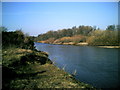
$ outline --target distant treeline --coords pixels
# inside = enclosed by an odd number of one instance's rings
[[[56,31],[49,31],[46,33],[38,35],[39,36],[34,39],[36,41],[44,41],[46,43],[62,43],[75,42],[73,43],[87,42],[89,46],[90,45],[103,45],[101,46],[108,45],[116,46],[120,45],[120,41],[119,43],[120,38],[118,37],[119,33],[118,35],[119,31],[120,33],[119,29],[120,31],[120,26],[118,25],[110,25],[105,29],[107,30],[100,30],[100,28],[96,28],[96,26],[92,27],[93,26],[84,26],[84,25],[77,27],[75,26],[71,28],[67,29],[64,29]]]
[[[0,34],[2,35],[2,47],[3,49],[9,47],[15,47],[27,49],[34,49],[34,44],[33,37],[31,37],[27,35],[26,35],[21,31],[23,30],[9,31],[9,33],[6,27],[0,27],[0,32],[1,30]]]

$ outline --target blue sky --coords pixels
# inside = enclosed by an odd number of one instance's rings
[[[36,36],[39,34],[44,33],[50,30],[55,30],[67,28],[70,28],[74,26],[85,25],[96,26],[102,29],[105,29],[108,25],[115,24],[115,25],[118,24],[118,3],[116,2],[3,2],[2,5],[2,25],[7,27],[10,30],[22,29],[25,33],[29,33],[29,35],[33,35]]]

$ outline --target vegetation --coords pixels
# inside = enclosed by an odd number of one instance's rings
[[[72,76],[62,70],[61,70],[53,65],[49,59],[48,59],[46,54],[43,53],[45,52],[39,52],[30,50],[15,48],[11,48],[3,51],[3,89],[8,89],[6,88],[13,89],[23,89],[21,90],[28,89],[46,88],[93,88],[93,87],[87,84],[85,84],[81,82],[76,81]],[[9,76],[8,74],[9,72]]]
[[[9,47],[17,47],[27,49],[33,49],[31,50],[35,49],[33,39],[31,36],[25,36],[23,32],[21,31],[23,30],[19,30],[7,32],[7,28],[3,27],[0,28],[1,30],[2,28],[2,40],[3,38],[2,43],[2,47],[3,49]]]
[[[89,44],[90,45],[91,45],[106,46],[104,45],[108,46],[120,46],[120,41],[119,43],[120,38],[118,36],[118,31],[113,31],[107,30],[103,31],[99,30],[95,30],[97,31],[92,32],[90,36],[88,37],[87,41]]]
[[[90,85],[80,82],[76,81],[71,75],[58,68],[54,66],[48,57],[48,54],[44,52],[38,51],[36,50],[34,46],[33,37],[27,36],[24,35],[21,30],[18,30],[13,32],[9,32],[4,28],[6,27],[1,27],[5,29],[6,30],[2,30],[3,39],[2,62],[2,72],[3,76],[2,83],[2,88],[6,90],[9,89],[11,90],[16,89],[20,89],[24,90],[29,89],[29,90],[43,88],[90,88],[95,89]]]
[[[120,37],[118,37],[119,32],[120,33],[119,29],[120,31],[120,26],[118,25],[114,26],[116,25],[110,25],[105,29],[107,30],[100,30],[99,28],[88,26],[83,26],[75,27],[75,26],[70,29],[66,29],[55,31],[48,31],[47,33],[38,35],[39,36],[34,39],[34,40],[38,42],[48,43],[55,44],[71,43],[71,42],[76,45],[76,44],[81,43],[88,43],[88,45],[101,46],[120,46],[120,41],[119,43]]]

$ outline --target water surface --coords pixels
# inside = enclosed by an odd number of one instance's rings
[[[39,50],[44,51],[49,53],[49,58],[54,62],[56,66],[62,69],[64,67],[66,72],[70,73],[71,74],[76,70],[77,72],[75,76],[75,78],[81,81],[92,85],[99,88],[114,88],[118,87],[118,49],[113,49],[101,48],[89,46],[81,46],[63,45],[53,45],[49,44],[35,43],[36,48]]]

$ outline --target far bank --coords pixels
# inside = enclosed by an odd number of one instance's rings
[[[39,43],[51,44],[56,45],[70,45],[83,46],[91,46],[93,45],[89,45],[87,42],[77,43],[71,42],[65,43],[59,42],[61,43],[47,43],[44,41],[36,41]],[[92,46],[103,48],[120,48],[120,46],[107,46],[105,45],[106,46],[101,45],[103,46],[98,45],[94,45]]]

